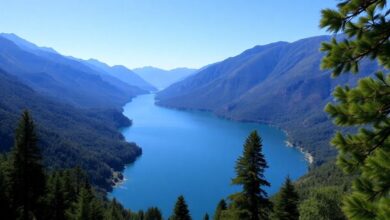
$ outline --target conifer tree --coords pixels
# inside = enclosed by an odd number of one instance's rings
[[[121,211],[120,207],[115,198],[114,198],[111,203],[107,214],[105,219],[110,220],[122,220],[124,219],[122,214]],[[143,214],[142,212],[142,218],[140,219],[143,219]]]
[[[206,213],[203,219],[204,220],[209,220],[209,216],[208,213]]]
[[[279,198],[278,196],[277,201],[274,207],[274,213],[275,219],[282,220],[298,220],[299,218],[298,206],[299,198],[294,186],[291,181],[292,180],[288,177],[287,177],[285,182],[280,191]]]
[[[223,211],[227,209],[227,205],[224,199],[223,199],[218,203],[214,216],[214,220],[221,220],[222,211]]]
[[[34,124],[28,112],[26,111],[23,113],[15,134],[14,148],[12,149],[11,156],[9,178],[11,189],[12,207],[15,211],[16,217],[25,220],[37,217],[41,203],[40,202],[45,191],[45,178],[41,155],[40,151],[37,145],[37,138]]]
[[[61,178],[57,172],[50,177],[50,178],[47,185],[48,191],[47,189],[47,194],[46,198],[47,202],[47,209],[44,213],[48,216],[47,219],[65,220],[66,218],[65,214],[68,207],[66,206],[64,198],[63,183]]]
[[[137,220],[139,219],[140,220],[144,220],[144,214],[143,210],[139,210],[137,214]]]
[[[267,197],[267,193],[262,187],[271,185],[265,178],[264,175],[265,168],[268,167],[267,163],[262,152],[262,141],[256,131],[253,131],[245,141],[243,155],[237,160],[235,169],[237,176],[232,181],[233,184],[238,185],[242,185],[243,191],[232,195],[230,197],[233,203],[233,206],[237,209],[247,213],[250,220],[268,219],[269,210],[271,206],[271,204]]]
[[[174,212],[170,219],[171,220],[191,220],[191,218],[189,210],[187,205],[183,196],[179,196],[176,203],[174,208]]]
[[[390,117],[390,76],[388,71],[390,67],[390,11],[386,4],[387,0],[343,0],[338,5],[336,10],[328,9],[323,10],[320,26],[334,33],[342,32],[346,38],[340,41],[335,38],[329,43],[324,43],[321,50],[327,52],[322,63],[323,68],[332,70],[334,76],[349,72],[358,73],[360,61],[369,59],[378,61],[380,68],[375,77],[369,77],[361,79],[356,87],[352,88],[348,86],[337,87],[334,93],[337,103],[331,103],[327,105],[326,110],[334,120],[335,124],[341,126],[351,126],[361,128],[355,133],[337,133],[331,142],[339,151],[337,163],[346,173],[358,173],[358,178],[353,182],[352,193],[344,200],[343,209],[349,219],[388,219],[390,215],[390,201],[389,197],[390,191]]]
[[[101,201],[96,197],[94,192],[88,182],[86,180],[83,187],[79,187],[79,193],[77,199],[74,203],[72,209],[68,213],[68,218],[78,220],[91,220],[114,219],[119,219],[115,217],[117,216],[112,217],[111,213],[115,213],[112,210],[116,211],[118,208],[115,199],[110,205],[106,218],[105,218],[104,214],[103,205]]]
[[[0,155],[0,213],[3,219],[11,219],[12,215],[11,217],[12,211],[10,205],[10,199],[9,195],[10,191],[10,185],[8,184],[7,171],[9,171],[9,165],[8,160],[4,155]]]
[[[88,220],[92,219],[91,216],[91,208],[90,204],[92,201],[92,196],[89,191],[89,190],[85,188],[81,188],[79,194],[75,207],[74,219],[79,220]]]
[[[152,208],[148,208],[147,211],[146,211],[143,219],[146,220],[162,220],[162,215],[160,210],[156,207],[150,207]]]

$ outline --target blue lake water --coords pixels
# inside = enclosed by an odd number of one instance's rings
[[[230,185],[231,179],[235,176],[234,169],[236,159],[241,155],[244,141],[251,131],[257,130],[263,139],[263,151],[270,167],[266,170],[266,178],[272,184],[267,190],[270,195],[277,191],[288,174],[294,180],[307,172],[308,165],[300,151],[286,146],[286,137],[285,133],[271,126],[259,124],[236,122],[220,118],[206,112],[190,111],[183,111],[155,106],[154,101],[154,94],[138,96],[131,102],[124,106],[124,115],[133,120],[133,126],[121,130],[126,140],[136,142],[143,150],[143,155],[133,164],[126,167],[124,174],[126,180],[121,186],[114,189],[111,195],[121,202],[124,206],[135,211],[153,206],[159,207],[162,211],[165,218],[170,217],[175,201],[179,195],[184,195],[192,216],[196,220],[201,219],[206,212],[212,215],[219,200],[240,189],[239,187]]]

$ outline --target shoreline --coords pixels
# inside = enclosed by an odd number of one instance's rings
[[[298,145],[296,145],[292,143],[288,140],[285,141],[287,147],[289,147],[297,149],[303,154],[305,159],[309,164],[310,165],[312,165],[314,161],[314,157],[307,151],[305,151],[303,147]]]
[[[303,146],[292,143],[289,139],[290,139],[290,135],[289,134],[286,130],[279,126],[264,120],[256,120],[238,119],[231,116],[228,116],[220,114],[211,110],[201,109],[185,108],[175,107],[171,107],[167,105],[159,104],[158,100],[155,99],[155,105],[161,107],[169,109],[173,109],[181,111],[187,111],[202,112],[206,113],[211,114],[219,118],[232,121],[246,123],[252,123],[261,124],[277,128],[278,129],[285,133],[286,137],[287,140],[285,142],[287,146],[288,147],[292,147],[297,149],[303,154],[305,159],[309,164],[309,166],[313,164],[315,159],[313,155],[304,148]]]

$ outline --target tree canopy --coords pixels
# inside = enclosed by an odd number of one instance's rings
[[[322,11],[321,27],[326,29],[332,33],[340,33],[344,35],[334,37],[330,43],[324,43],[321,50],[327,53],[322,62],[323,68],[332,70],[332,75],[336,77],[343,73],[358,73],[360,63],[366,59],[378,61],[379,68],[374,77],[367,77],[360,80],[356,87],[344,86],[337,87],[334,92],[336,103],[329,103],[325,109],[334,120],[335,124],[339,126],[360,128],[356,133],[337,133],[331,142],[339,151],[337,163],[346,173],[358,173],[358,178],[353,182],[352,193],[344,200],[343,209],[349,219],[390,219],[390,200],[389,196],[390,182],[390,120],[389,116],[390,110],[390,76],[388,70],[390,66],[390,23],[389,18],[390,10],[386,6],[387,0],[344,0],[337,5],[337,9],[326,9]]]

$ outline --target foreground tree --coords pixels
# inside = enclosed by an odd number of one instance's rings
[[[299,215],[298,208],[299,197],[291,180],[288,176],[285,182],[280,191],[279,197],[277,199],[276,204],[275,202],[274,213],[275,219],[282,220],[297,220],[299,219]]]
[[[332,142],[339,151],[338,164],[346,173],[359,173],[358,178],[353,182],[352,193],[344,200],[343,209],[349,219],[390,219],[390,213],[390,159],[390,117],[390,76],[388,70],[390,66],[390,22],[389,18],[390,10],[386,6],[387,0],[345,0],[338,4],[337,10],[326,9],[322,11],[321,27],[326,28],[331,32],[336,33],[341,32],[345,34],[346,39],[339,41],[334,38],[331,43],[324,43],[321,49],[327,53],[322,62],[322,67],[326,69],[333,69],[333,77],[348,72],[359,73],[359,63],[366,58],[378,61],[380,68],[375,77],[362,78],[355,88],[346,87],[337,87],[334,93],[337,103],[327,105],[326,110],[334,120],[335,125],[361,127],[356,134],[347,134],[337,133]]]
[[[170,220],[191,220],[190,211],[189,213],[188,207],[183,196],[179,196],[176,203],[174,208],[174,212],[172,216],[171,215]]]
[[[26,110],[23,114],[15,133],[15,144],[11,154],[9,177],[9,182],[11,189],[10,196],[12,199],[12,207],[15,212],[16,218],[28,220],[35,218],[39,215],[39,211],[42,204],[41,201],[45,191],[45,178],[41,155],[40,151],[37,145],[37,140],[35,126],[28,112]]]
[[[269,211],[271,204],[267,197],[267,194],[262,187],[271,185],[265,178],[264,175],[265,168],[268,167],[267,163],[262,152],[262,140],[254,130],[245,141],[243,155],[237,160],[235,169],[237,176],[232,181],[233,184],[242,186],[243,191],[229,196],[232,201],[232,208],[241,213],[239,218],[246,218],[251,220],[268,219]]]
[[[222,220],[221,215],[222,217],[222,212],[226,210],[227,209],[227,205],[225,200],[223,199],[218,203],[214,216],[214,220]]]

